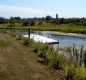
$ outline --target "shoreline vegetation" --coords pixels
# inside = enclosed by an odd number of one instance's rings
[[[73,25],[72,23],[72,25],[68,24],[62,24],[58,25],[54,24],[46,23],[42,25],[36,25],[32,26],[26,25],[28,26],[23,26],[20,24],[15,24],[15,26],[9,27],[9,24],[0,24],[0,29],[11,29],[24,30],[28,30],[29,28],[34,31],[56,31],[58,35],[58,32],[60,32],[64,34],[68,33],[66,34],[68,35],[72,35],[74,36],[75,35],[79,34],[81,37],[81,34],[84,34],[85,36],[86,32],[86,26]],[[73,34],[67,34],[69,33],[76,33],[74,35]]]

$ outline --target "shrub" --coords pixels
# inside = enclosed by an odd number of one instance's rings
[[[33,21],[31,21],[30,26],[35,26],[35,22]]]
[[[23,39],[23,45],[27,46],[30,45],[31,45],[31,40],[28,38],[24,38],[23,36],[22,41]]]
[[[29,24],[29,22],[27,21],[23,23],[22,26],[28,26]]]
[[[17,35],[17,34],[12,32],[11,35],[11,36],[16,37]]]
[[[52,53],[50,59],[49,58],[51,66],[56,70],[63,70],[63,66],[65,62],[64,58],[57,53],[53,52],[55,53]]]
[[[50,64],[50,66],[56,70],[62,70],[66,62],[66,61],[62,55],[58,54],[58,52],[53,51],[55,50],[48,49],[46,55],[47,58]]]
[[[22,38],[21,34],[20,36],[19,34],[16,39],[19,40],[23,39]]]
[[[38,21],[38,25],[43,25],[43,22],[41,20],[39,23]]]
[[[74,80],[75,70],[74,66],[73,65],[69,65],[66,70],[67,70],[67,73],[66,80]]]
[[[79,68],[75,68],[75,71],[74,80],[86,80],[86,68],[78,67]]]
[[[36,47],[38,54],[39,57],[44,58],[46,57],[46,52],[48,48],[49,47],[45,44],[39,42],[39,43],[36,44]]]

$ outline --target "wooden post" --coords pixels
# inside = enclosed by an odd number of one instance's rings
[[[30,38],[30,27],[28,30],[28,38]]]

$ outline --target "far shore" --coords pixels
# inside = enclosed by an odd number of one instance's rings
[[[67,33],[63,32],[51,31],[42,31],[40,32],[45,32],[51,34],[58,35],[71,36],[75,37],[86,38],[86,34],[73,33]]]

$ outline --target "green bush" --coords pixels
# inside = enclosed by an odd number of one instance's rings
[[[16,39],[19,40],[23,39],[22,38],[21,34],[20,36],[19,34]]]
[[[86,68],[78,67],[79,68],[75,68],[75,73],[74,80],[77,80],[75,79],[80,80],[86,80]]]
[[[75,72],[75,70],[74,65],[68,65],[66,68],[65,73],[66,71],[66,80],[74,80]],[[76,80],[77,80],[77,79],[76,78]]]
[[[75,66],[70,64],[70,65],[67,66],[65,70],[66,74],[67,74],[66,79],[67,80],[86,80],[86,68],[78,67]]]
[[[40,43],[36,43],[36,47],[37,51],[39,57],[44,58],[46,58],[46,52],[48,48],[48,45],[44,44],[39,42]]]
[[[28,46],[28,45],[32,45],[32,40],[31,39],[22,37],[22,41],[23,45]]]
[[[58,70],[63,70],[63,67],[65,66],[63,66],[65,62],[65,60],[62,56],[57,53],[53,52],[55,53],[51,53],[50,60],[49,58],[51,66],[55,69]]]
[[[11,36],[16,37],[17,35],[17,34],[13,32],[9,34],[11,34]]]

